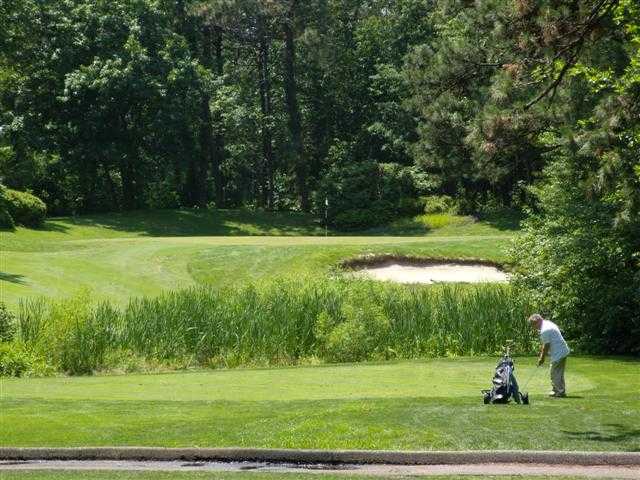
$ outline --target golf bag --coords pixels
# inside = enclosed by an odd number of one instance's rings
[[[484,404],[504,404],[509,403],[512,398],[516,403],[529,404],[528,394],[522,394],[519,390],[518,384],[514,372],[515,368],[514,363],[508,352],[498,362],[492,382],[493,386],[490,390],[482,390],[483,396]]]

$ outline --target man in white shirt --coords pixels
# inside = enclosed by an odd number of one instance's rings
[[[549,396],[556,397],[565,397],[566,393],[564,375],[566,360],[570,350],[557,325],[538,314],[532,314],[528,320],[531,326],[539,331],[541,346],[538,362],[538,366],[543,365],[547,354],[549,354],[551,362],[550,374],[552,386],[552,391]]]

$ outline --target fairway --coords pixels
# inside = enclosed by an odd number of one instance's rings
[[[343,259],[366,253],[389,253],[451,258],[473,258],[504,261],[515,226],[491,221],[466,223],[433,229],[424,224],[410,225],[402,224],[357,235],[337,236],[333,231],[329,237],[308,215],[231,211],[201,212],[180,210],[58,219],[48,220],[42,230],[18,229],[14,232],[1,232],[0,281],[2,301],[15,306],[21,298],[43,296],[56,298],[69,296],[87,288],[95,299],[124,303],[131,297],[155,295],[163,291],[197,285],[220,286],[279,276],[328,273]]]
[[[494,358],[460,358],[425,361],[288,368],[182,372],[169,374],[71,378],[1,379],[0,426],[3,446],[104,446],[231,447],[436,450],[501,449],[640,451],[640,399],[638,395],[638,361],[622,359],[570,358],[567,374],[569,399],[547,399],[547,370],[540,371],[529,386],[532,405],[483,406],[480,390],[488,387],[495,362]],[[523,384],[533,370],[534,358],[517,358],[517,375]]]

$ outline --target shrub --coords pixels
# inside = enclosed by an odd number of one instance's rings
[[[8,210],[7,199],[6,201],[5,196],[7,189],[5,186],[0,183],[0,229],[5,229],[12,230],[16,227],[13,219]]]
[[[426,214],[417,218],[430,229],[436,229],[451,226],[456,226],[472,224],[476,221],[472,216],[463,216],[448,214]]]
[[[16,318],[14,314],[10,311],[8,309],[4,303],[0,301],[0,342],[6,342],[10,341],[14,338],[16,327]]]
[[[351,362],[367,360],[381,356],[385,350],[385,344],[383,340],[390,328],[390,323],[381,306],[365,300],[346,303],[341,308],[339,319],[332,319],[328,312],[323,312],[319,315],[316,330],[316,335],[322,344],[322,354],[325,360],[332,362]]]
[[[23,376],[30,368],[31,363],[31,359],[29,355],[19,344],[11,343],[0,343],[0,376],[19,377]]]
[[[2,207],[0,203],[0,229],[8,230],[12,230],[16,227],[13,219],[6,208]]]
[[[54,373],[53,369],[40,357],[31,352],[24,344],[17,342],[0,343],[0,377],[4,376],[9,377],[36,376],[41,376],[50,375]]]
[[[422,197],[424,204],[424,214],[439,214],[444,213],[453,214],[457,214],[459,210],[456,201],[452,197],[445,195],[434,195],[430,196]]]
[[[37,197],[29,193],[6,189],[4,193],[4,198],[6,203],[7,211],[13,219],[15,223],[29,227],[37,227],[42,225],[46,216],[46,205]]]
[[[403,216],[411,216],[423,213],[424,208],[424,204],[420,198],[407,197],[403,197],[398,200],[398,204],[397,213]]]

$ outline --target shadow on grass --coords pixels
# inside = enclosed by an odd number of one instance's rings
[[[606,424],[603,429],[599,430],[571,431],[567,431],[563,430],[562,433],[574,440],[584,440],[600,442],[621,442],[634,441],[638,442],[637,448],[633,449],[636,451],[640,450],[640,429],[634,428],[621,424]]]
[[[65,233],[69,230],[68,226],[61,223],[57,220],[46,220],[43,224],[37,227],[28,226],[24,226],[19,224],[17,226],[40,232],[54,232]],[[4,232],[15,233],[17,228],[11,228],[1,227],[0,232]]]
[[[469,226],[475,223],[481,223],[500,231],[520,231],[520,225],[525,216],[520,212],[512,210],[503,210],[494,213],[477,215],[431,214],[400,218],[389,224],[350,233],[355,236],[423,236],[443,228],[460,227]]]
[[[63,233],[67,233],[70,228],[66,225],[54,220],[46,220],[42,226],[34,229],[34,230],[39,231],[50,232]]]
[[[515,210],[504,210],[498,212],[478,215],[479,220],[501,231],[516,231],[520,229],[521,222],[525,219],[525,214]]]
[[[354,236],[424,236],[433,230],[426,224],[417,218],[413,217],[411,218],[402,218],[393,222],[392,226],[386,225],[375,227],[361,231],[359,230],[348,232],[346,234]]]
[[[13,274],[2,272],[0,272],[0,281],[5,281],[11,283],[23,285],[26,284],[25,278],[23,275],[17,274]]]
[[[260,210],[238,209],[232,210],[178,209],[176,210],[141,210],[122,212],[83,215],[75,217],[60,217],[48,219],[43,226],[33,230],[68,234],[76,226],[111,230],[115,232],[126,232],[148,237],[216,236],[325,236],[325,230],[318,218],[310,214],[290,211],[274,212]],[[444,226],[458,226],[455,220],[470,219],[469,224],[474,222],[473,217],[453,217],[454,221],[434,226],[417,217],[399,218],[390,224],[365,230],[345,231],[337,231],[330,229],[327,233],[331,236],[409,236],[422,237]],[[518,230],[522,215],[517,212],[508,211],[482,216],[480,220],[500,230]]]
[[[69,229],[61,220],[70,225],[103,228],[124,232],[133,232],[152,237],[165,236],[247,236],[270,235],[319,235],[324,233],[313,216],[299,212],[274,212],[243,210],[211,210],[181,209],[177,210],[134,211],[117,213],[86,215],[48,221],[43,228],[55,231],[65,231]]]

